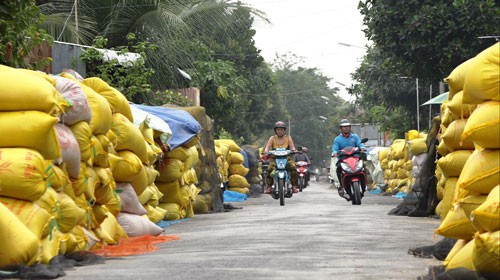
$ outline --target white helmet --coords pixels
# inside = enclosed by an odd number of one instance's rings
[[[346,119],[342,119],[340,122],[340,127],[345,126],[351,126],[350,122],[348,122],[350,121]]]

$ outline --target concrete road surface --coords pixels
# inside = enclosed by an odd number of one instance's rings
[[[232,204],[242,208],[223,213],[196,215],[191,219],[166,227],[165,235],[179,235],[180,240],[159,244],[162,249],[150,254],[106,260],[106,264],[81,267],[67,271],[67,276],[59,279],[202,279],[206,280],[287,279],[412,279],[426,274],[426,267],[442,263],[434,259],[417,258],[407,253],[409,248],[434,244],[441,240],[441,236],[433,236],[433,232],[440,224],[438,219],[392,216],[386,214],[401,201],[392,197],[366,194],[360,206],[352,205],[339,197],[329,184],[312,182],[310,187],[288,199],[285,206],[280,206],[278,201],[267,195]]]

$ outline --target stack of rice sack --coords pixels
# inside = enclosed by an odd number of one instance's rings
[[[233,139],[217,139],[216,142],[228,145],[229,149],[229,161],[227,162],[228,166],[228,183],[230,191],[234,191],[248,195],[249,193],[249,184],[245,176],[248,174],[249,170],[248,168],[244,166],[244,157],[242,153],[241,147],[236,144]]]
[[[92,109],[93,119],[90,123],[93,152],[92,168],[88,170],[89,174],[95,173],[99,182],[93,186],[96,201],[94,213],[100,212],[103,219],[115,215],[118,222],[129,236],[156,235],[160,234],[163,230],[150,221],[145,210],[133,211],[113,206],[119,205],[120,196],[125,198],[125,194],[131,194],[130,187],[134,190],[136,196],[126,198],[139,202],[138,198],[148,186],[148,168],[152,168],[150,162],[155,160],[157,153],[153,149],[151,144],[147,142],[139,128],[133,122],[133,118],[129,103],[123,94],[99,78],[93,77],[82,80],[80,85],[86,94]],[[107,239],[101,228],[98,232],[101,238]],[[97,114],[101,116],[95,123],[93,121]],[[154,177],[154,172],[149,174]]]
[[[259,193],[261,192],[261,185],[260,187],[261,179],[262,164],[258,161],[261,157],[260,155],[259,148],[255,146],[245,145],[241,148],[246,154],[248,163],[248,167],[249,171],[246,175],[247,180],[250,185],[250,192],[255,191]]]
[[[40,252],[41,244],[50,234],[50,224],[56,224],[56,218],[50,209],[43,208],[39,202],[46,192],[49,185],[48,178],[52,168],[50,161],[61,157],[60,149],[55,128],[63,99],[54,87],[55,81],[46,75],[27,70],[18,70],[8,67],[1,67],[0,72],[0,127],[2,133],[0,140],[0,210],[2,217],[0,221],[0,234],[1,242],[0,267],[12,264],[32,264],[40,261]]]
[[[228,183],[229,179],[230,154],[231,152],[229,145],[218,140],[214,141],[216,156],[216,162],[222,182]]]
[[[384,180],[386,181],[387,187],[386,192],[394,193],[406,191],[410,185],[410,174],[412,166],[411,165],[411,161],[409,157],[409,151],[407,141],[406,139],[395,139],[391,145],[388,153],[387,160],[387,165],[385,164],[384,159],[381,166],[384,170]]]
[[[420,175],[421,169],[424,163],[427,158],[427,143],[426,145],[427,134],[419,133],[415,130],[408,131],[408,141],[407,141],[409,152],[409,156],[411,160],[411,173],[409,174],[409,178],[411,182],[409,186],[412,186],[414,183],[416,178]],[[411,188],[407,188],[407,192],[412,190]]]
[[[84,208],[78,206],[73,197],[73,188],[69,174],[75,177],[79,177],[79,147],[70,129],[64,123],[56,123],[60,120],[69,122],[90,121],[90,114],[84,95],[77,98],[81,103],[75,104],[69,97],[67,102],[57,89],[58,79],[40,72],[2,67],[0,73],[2,88],[0,92],[0,124],[5,135],[0,139],[0,165],[3,169],[0,176],[0,201],[2,205],[2,222],[0,238],[6,242],[1,247],[0,266],[17,263],[29,265],[38,262],[48,263],[53,256],[88,249],[96,239],[91,232],[82,227],[86,217]],[[73,92],[69,95],[79,95]]]
[[[497,276],[500,272],[500,185],[500,63],[500,43],[497,43],[456,68],[446,80],[450,86],[451,104],[458,95],[462,100],[460,122],[465,122],[458,137],[462,146],[472,142],[474,149],[471,153],[464,155],[465,161],[462,166],[456,167],[460,171],[455,180],[450,208],[436,232],[441,235],[458,240],[444,262],[447,270],[460,267],[481,273],[492,273]],[[443,174],[447,172],[443,164],[440,164]],[[452,122],[443,136],[443,139],[452,126]],[[472,112],[468,114],[469,109],[475,107]],[[450,145],[445,141],[446,146]]]
[[[160,207],[168,211],[164,219],[167,220],[178,220],[184,218],[191,218],[194,214],[193,203],[196,199],[200,190],[196,186],[198,179],[196,171],[194,167],[198,164],[199,158],[196,144],[198,144],[198,138],[194,136],[195,141],[190,141],[165,153],[161,162],[159,169],[160,174],[156,179],[156,184],[163,196],[160,200],[159,208]]]

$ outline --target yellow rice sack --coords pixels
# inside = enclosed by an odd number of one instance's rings
[[[56,132],[54,126],[57,122],[57,118],[51,116],[45,113],[37,111],[18,111],[16,112],[0,112],[0,130],[2,133],[2,137],[0,137],[0,147],[24,147],[37,150],[46,159],[55,159],[61,157],[60,148],[57,139]]]
[[[476,233],[474,240],[474,247],[472,251],[472,262],[474,267],[476,271],[481,272],[487,272],[496,273],[498,277],[500,273],[500,231],[495,231],[497,232]]]
[[[466,123],[467,119],[459,119],[452,122],[448,127],[442,136],[442,140],[443,140],[450,151],[461,150],[473,150],[475,147],[472,141],[462,140],[461,136],[464,130]]]
[[[185,147],[180,146],[176,148],[165,153],[165,157],[179,160],[183,162],[186,161],[189,156],[189,148],[185,148]]]
[[[500,228],[500,185],[497,185],[488,195],[485,202],[478,207],[472,211],[471,219],[473,223],[477,228],[491,232],[498,231]]]
[[[468,72],[469,65],[471,65],[473,58],[467,60],[459,65],[451,72],[449,76],[444,79],[444,81],[448,84],[449,88],[449,100],[453,100],[452,99],[456,93],[463,90],[466,75]]]
[[[446,267],[447,271],[452,269],[459,268],[464,268],[471,271],[475,271],[475,269],[472,260],[472,253],[474,249],[474,240],[470,240],[450,259]]]
[[[139,157],[130,151],[124,150],[115,155],[111,154],[108,155],[113,176],[116,182],[128,182],[132,181],[135,177],[139,175],[143,167],[143,165]]]
[[[164,216],[164,220],[178,220],[185,217],[185,210],[183,211],[180,206],[176,203],[160,203],[158,207],[162,208],[166,210],[167,210],[167,214]]]
[[[231,152],[230,155],[230,161],[228,161],[232,164],[242,164],[244,161],[244,157],[241,153],[237,152]]]
[[[444,187],[444,192],[442,201],[439,203],[442,203],[441,209],[442,209],[440,217],[441,217],[441,220],[444,220],[453,203],[454,202],[457,191],[457,184],[458,178],[456,177],[448,177],[446,181]]]
[[[217,143],[227,144],[231,152],[234,152],[239,153],[241,150],[241,148],[237,145],[235,141],[231,139],[218,139],[214,141]]]
[[[179,180],[181,178],[184,171],[184,164],[179,160],[167,158],[162,162],[162,166],[160,166],[159,170],[160,174],[156,179],[157,182],[171,182]]]
[[[463,93],[463,102],[469,104],[478,104],[489,100],[500,101],[500,42],[497,43],[483,51],[473,58],[471,63],[468,68],[465,78]]]
[[[135,125],[123,115],[119,113],[115,113],[112,118],[113,120],[112,131],[116,134],[117,138],[117,146],[115,147],[116,151],[128,150],[133,152],[140,158],[143,163],[148,164],[148,156],[147,152],[146,143],[139,128]]]
[[[452,152],[441,158],[437,161],[437,165],[441,168],[443,174],[447,177],[458,177],[461,173],[464,166],[467,160],[473,152],[473,150],[459,150]]]
[[[179,204],[183,209],[187,204],[187,200],[184,196],[181,190],[181,186],[178,180],[173,182],[165,183],[158,183],[156,184],[159,190],[164,196],[161,198],[160,203],[174,203]]]
[[[418,138],[408,141],[408,147],[412,155],[418,155],[427,151],[426,139],[424,138]]]
[[[467,118],[468,118],[478,105],[464,104],[462,101],[463,95],[463,91],[460,91],[455,95],[451,101],[447,103],[447,106],[452,114],[454,119]]]
[[[456,241],[456,242],[448,254],[443,262],[444,267],[445,266],[448,266],[449,262],[468,242],[467,240],[460,239]]]
[[[11,198],[0,196],[0,203],[7,207],[12,213],[16,215],[23,224],[34,233],[37,238],[41,239],[45,227],[49,226],[48,223],[51,218],[51,214],[37,204],[30,201],[23,200]]]
[[[119,91],[107,83],[99,77],[91,77],[83,80],[82,83],[90,87],[96,92],[106,98],[110,105],[113,113],[119,113],[123,115],[133,122],[133,118],[130,106],[125,96]]]
[[[90,164],[93,160],[93,143],[91,139],[92,137],[92,131],[88,123],[84,121],[80,121],[70,126],[70,128],[78,144],[80,151],[80,155],[81,161]]]
[[[27,111],[31,110],[44,112],[50,114],[56,111],[58,96],[57,98],[58,93],[53,85],[45,79],[36,75],[33,75],[25,71],[0,71],[0,84],[2,85],[0,88],[0,111]]]
[[[59,212],[60,217],[58,220],[59,230],[64,233],[70,232],[74,227],[83,223],[86,216],[85,210],[78,207],[72,198],[63,193],[58,193],[58,199],[60,207],[60,214]]]
[[[0,252],[0,267],[18,264],[25,264],[29,265],[33,264],[37,261],[40,245],[39,240],[34,233],[29,230],[3,203],[0,203],[0,228],[0,248],[2,248]]]
[[[243,164],[231,164],[229,168],[229,173],[231,174],[235,174],[243,176],[245,176],[248,174],[249,170],[250,169],[246,168]]]
[[[85,94],[91,109],[91,113],[92,117],[89,125],[91,129],[93,134],[106,134],[111,127],[112,123],[112,111],[110,105],[106,99],[102,96],[97,93],[91,88],[80,82],[77,82]]]
[[[139,174],[133,179],[130,182],[133,188],[138,196],[142,194],[143,191],[147,188],[148,184],[148,174],[146,168],[147,167],[143,165],[143,166]]]
[[[465,164],[457,183],[461,188],[483,194],[488,194],[493,188],[497,186],[500,181],[500,149],[484,149],[482,150],[475,150]]]
[[[437,151],[440,155],[444,157],[445,156],[450,153],[450,151],[446,145],[444,141],[441,140],[439,143],[438,148],[437,146]]]
[[[249,184],[245,177],[242,176],[237,174],[234,174],[229,176],[229,187],[236,188],[248,188],[249,186]]]
[[[33,201],[41,197],[45,191],[47,186],[46,180],[52,166],[48,162],[44,160],[40,153],[34,150],[19,148],[0,148],[0,195],[15,198]]]
[[[494,101],[490,101],[480,104],[478,107],[471,115],[466,124],[461,138],[466,141],[470,141],[483,148],[498,149],[500,148],[500,102]]]
[[[435,233],[443,236],[455,239],[460,239],[471,240],[476,230],[472,223],[458,203],[450,209],[445,218],[440,225],[435,231]]]

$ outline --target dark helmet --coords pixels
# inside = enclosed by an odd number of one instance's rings
[[[282,121],[277,121],[275,124],[274,128],[275,132],[277,128],[284,128],[286,131],[286,124]]]
[[[340,122],[340,127],[347,126],[351,126],[351,124],[348,119],[342,119]]]
[[[303,151],[303,147],[302,146],[298,146],[297,149],[299,151]]]

